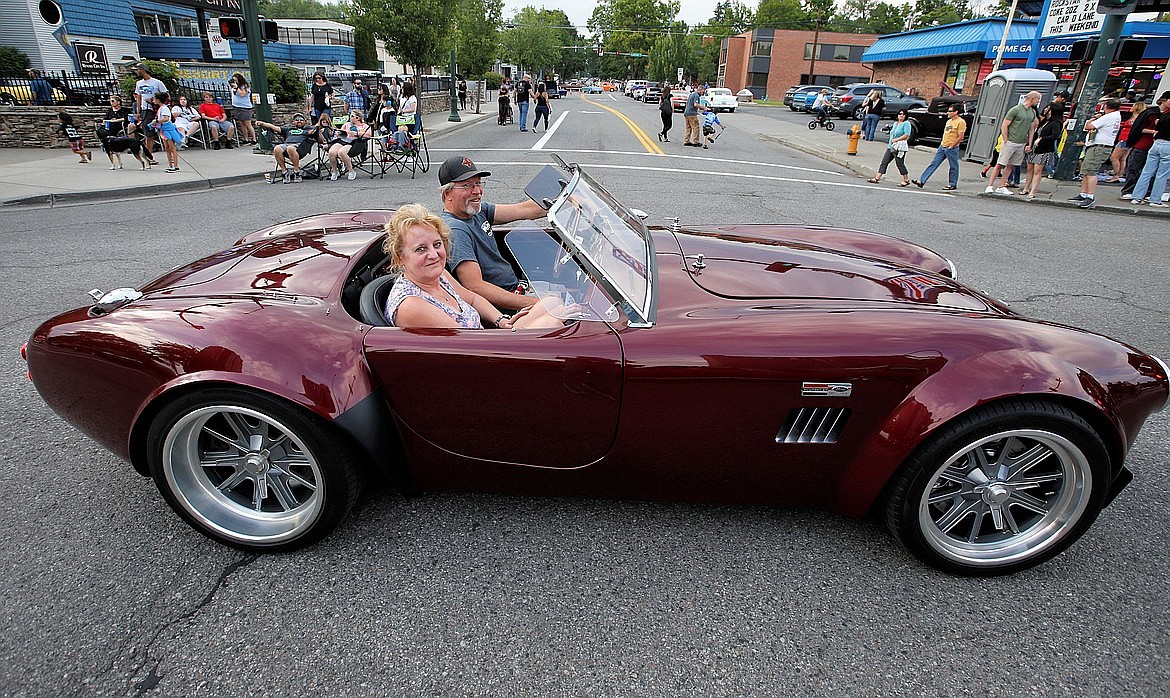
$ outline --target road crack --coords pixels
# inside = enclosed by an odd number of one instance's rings
[[[154,658],[152,649],[161,636],[170,629],[193,618],[209,605],[219,591],[233,574],[258,560],[258,555],[249,555],[226,566],[203,598],[190,610],[164,623],[156,629],[144,647],[143,658],[130,673],[130,688],[133,693],[140,696],[153,689],[161,682],[164,675],[158,673],[162,658]],[[137,679],[149,665],[147,675]],[[109,670],[113,669],[112,663]]]

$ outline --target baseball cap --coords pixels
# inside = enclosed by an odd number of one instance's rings
[[[1054,96],[1058,96],[1067,99],[1071,98],[1071,92],[1066,89],[1055,92]]]
[[[441,185],[462,181],[477,176],[491,176],[490,172],[479,170],[467,156],[452,156],[444,161],[438,170],[438,177]]]

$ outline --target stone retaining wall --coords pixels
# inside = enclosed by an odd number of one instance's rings
[[[69,141],[56,133],[60,108],[53,107],[15,106],[8,107],[0,106],[0,148],[69,148]],[[71,116],[80,133],[84,134],[87,145],[94,149],[100,148],[93,125],[105,114],[106,107],[69,106],[63,109]],[[423,115],[450,111],[449,95],[425,95],[421,101]],[[304,113],[301,105],[277,104],[272,107],[274,123],[280,124],[287,123],[294,113]],[[335,109],[334,114],[341,113]]]

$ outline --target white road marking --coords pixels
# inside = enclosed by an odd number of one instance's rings
[[[653,167],[591,163],[579,163],[590,169],[611,169],[713,176],[751,179],[778,182],[805,184],[816,184],[837,187],[865,189],[872,191],[876,190],[872,185],[809,179],[750,174],[709,171],[679,168]],[[538,162],[508,161],[479,161],[476,166],[501,167],[505,166],[542,167],[548,163]],[[953,198],[953,195],[939,192],[913,191],[905,191],[901,193]]]
[[[586,114],[603,114],[606,112],[598,111],[584,111],[584,110],[579,113]]]
[[[546,143],[567,116],[568,112],[562,112],[560,116],[550,128],[546,128],[546,132],[544,136],[537,141],[531,149],[532,150],[541,150]]]

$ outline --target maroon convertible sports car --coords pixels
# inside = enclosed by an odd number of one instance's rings
[[[1145,419],[1168,402],[1167,366],[1156,358],[1097,334],[1026,318],[954,280],[950,262],[923,247],[868,232],[789,226],[649,227],[576,166],[560,162],[543,170],[525,191],[548,208],[549,228],[523,224],[494,233],[532,293],[561,300],[574,314],[555,330],[400,329],[386,326],[380,307],[393,281],[381,249],[386,210],[318,215],[248,235],[230,249],[173,270],[138,289],[118,289],[44,323],[25,346],[30,377],[52,409],[154,480],[167,503],[195,529],[223,543],[255,551],[290,550],[320,540],[349,512],[367,475],[380,471],[411,489],[443,489],[813,506],[856,517],[874,511],[912,552],[929,565],[960,574],[1003,574],[1039,564],[1072,544],[1132,477],[1122,464]]]

